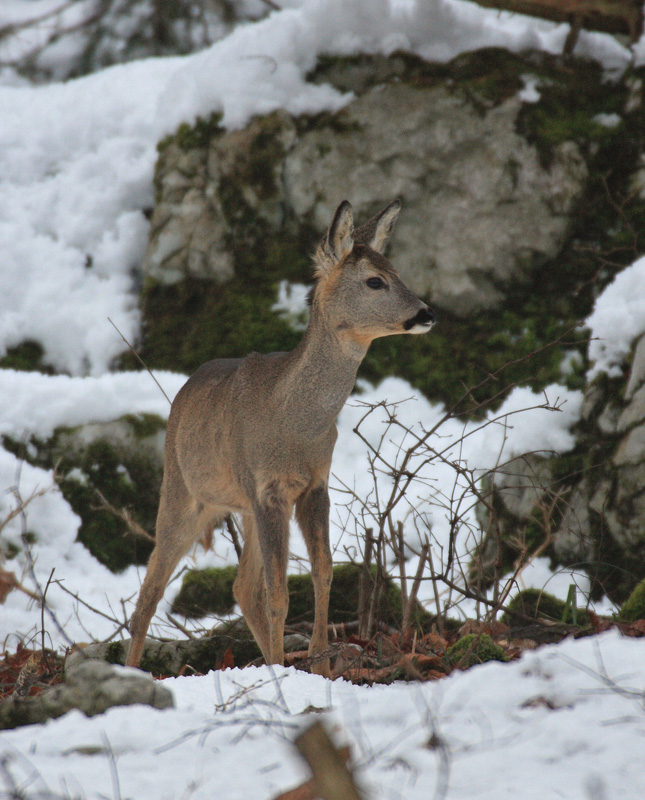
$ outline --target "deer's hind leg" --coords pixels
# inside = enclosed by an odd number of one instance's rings
[[[168,582],[179,561],[202,531],[203,524],[203,510],[189,494],[182,482],[174,484],[170,493],[167,488],[167,481],[163,483],[156,527],[156,545],[149,562],[145,578],[142,584],[135,610],[131,617],[129,627],[132,638],[126,662],[127,666],[138,666],[144,648],[146,636],[150,622],[163,595]]]

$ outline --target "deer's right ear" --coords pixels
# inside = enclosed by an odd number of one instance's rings
[[[326,273],[343,260],[351,251],[354,245],[353,235],[354,231],[352,206],[345,200],[338,206],[328,230],[316,252],[315,259],[317,268],[321,273]]]

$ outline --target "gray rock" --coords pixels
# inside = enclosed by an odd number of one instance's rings
[[[54,687],[35,697],[10,697],[0,705],[0,730],[22,725],[42,723],[48,719],[59,717],[71,710],[78,709],[88,716],[98,715],[113,706],[144,704],[160,709],[174,706],[172,695],[168,690],[145,673],[108,664],[102,661],[86,658],[80,654],[66,670],[64,683]]]
[[[516,518],[521,519],[528,517],[536,504],[540,501],[550,480],[550,470],[547,458],[531,455],[514,459],[504,466],[496,476],[495,482],[496,494],[503,502],[506,510]]]
[[[595,382],[585,388],[581,413],[581,418],[586,421],[597,415],[599,407],[605,401],[605,394],[599,383]]]
[[[590,487],[588,481],[583,480],[567,499],[566,510],[554,536],[554,551],[560,563],[567,564],[585,562],[593,557],[594,544],[589,511],[589,497]]]
[[[432,292],[433,302],[463,315],[497,306],[503,298],[498,286],[526,279],[539,264],[557,253],[567,231],[569,214],[584,185],[588,170],[575,143],[558,146],[550,169],[542,168],[536,150],[515,132],[521,101],[515,97],[484,114],[472,103],[444,88],[420,89],[398,84],[372,88],[338,114],[342,129],[334,134],[327,127],[301,136],[285,158],[284,177],[286,200],[298,216],[311,217],[321,231],[340,198],[350,197],[359,218],[399,195],[407,202],[389,255],[412,290],[425,295]]]
[[[281,179],[281,165],[277,155],[294,143],[296,136],[295,125],[290,116],[283,112],[275,112],[268,117],[251,121],[245,129],[226,133],[214,131],[208,145],[184,150],[181,142],[168,144],[160,158],[155,178],[158,200],[152,217],[150,235],[142,267],[146,276],[162,284],[171,285],[187,277],[212,280],[221,284],[234,276],[235,248],[240,245],[232,239],[229,215],[238,211],[238,202],[231,197],[231,189],[258,216],[276,228],[283,220],[283,200],[278,189]],[[273,160],[257,152],[257,141],[263,137],[269,141]]]
[[[631,429],[621,442],[613,458],[613,462],[617,466],[640,464],[645,463],[645,424],[642,424],[637,427]]]
[[[621,414],[617,424],[617,429],[622,432],[641,422],[645,421],[645,386],[643,386],[631,395],[631,399],[628,405]]]
[[[152,218],[150,239],[143,266],[146,276],[169,285],[185,277],[206,278],[222,283],[234,274],[236,241],[232,239],[232,222],[248,212],[266,226],[261,235],[253,232],[252,218],[242,224],[245,247],[252,246],[253,235],[288,237],[290,233],[281,227],[287,218],[323,233],[340,199],[349,198],[359,219],[364,219],[399,195],[406,200],[390,255],[411,289],[425,296],[431,294],[434,303],[462,315],[493,308],[503,301],[503,288],[514,282],[527,280],[542,263],[559,252],[569,226],[570,216],[587,180],[587,166],[575,142],[556,145],[549,167],[542,165],[536,149],[516,132],[522,101],[516,96],[486,110],[472,96],[435,85],[419,88],[383,75],[390,82],[366,89],[337,115],[323,115],[318,121],[300,121],[281,111],[252,121],[244,130],[213,133],[208,142],[185,151],[179,137],[163,149],[156,172],[157,205]]]
[[[621,408],[613,402],[609,402],[602,410],[596,419],[596,424],[601,433],[608,435],[611,435],[615,433],[619,427],[619,419],[621,416]]]
[[[625,392],[625,397],[628,401],[633,396],[637,389],[645,383],[645,336],[641,336],[635,346],[634,351],[631,371],[628,383]]]

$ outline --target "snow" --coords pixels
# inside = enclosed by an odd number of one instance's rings
[[[540,800],[546,797],[637,798],[645,789],[645,775],[642,768],[642,742],[645,735],[643,642],[610,632],[596,638],[567,641],[535,651],[510,664],[490,663],[431,683],[362,687],[298,672],[291,668],[245,668],[162,681],[175,697],[176,709],[159,711],[143,706],[112,709],[89,720],[76,711],[46,724],[4,732],[0,744],[5,773],[32,796],[49,790],[58,796],[162,798],[270,798],[309,778],[291,743],[296,734],[321,716],[307,711],[311,707],[325,710],[322,719],[339,743],[349,743],[357,781],[371,800],[406,798],[517,798]],[[426,746],[431,739],[439,746]]]
[[[308,308],[306,300],[311,287],[301,284],[290,283],[287,279],[280,282],[278,289],[278,297],[275,304],[272,306],[272,310],[277,313],[290,324],[293,329],[301,331],[306,329],[308,321]]]
[[[586,323],[591,332],[592,339],[589,344],[589,358],[593,365],[587,374],[588,381],[603,372],[614,378],[621,374],[621,364],[630,351],[633,341],[645,332],[645,257],[638,259],[628,268],[619,273],[612,282],[597,299],[592,312]]]
[[[352,98],[329,87],[306,84],[305,76],[320,53],[390,52],[400,47],[442,61],[475,47],[494,45],[560,51],[568,29],[516,15],[498,14],[461,1],[293,0],[259,23],[241,26],[207,50],[184,58],[150,59],[114,67],[82,79],[34,88],[5,71],[0,74],[0,233],[0,353],[30,337],[44,343],[46,361],[64,373],[55,376],[0,370],[0,433],[28,443],[30,436],[46,438],[58,427],[113,420],[127,413],[168,414],[168,403],[147,373],[110,373],[124,345],[110,319],[129,340],[139,332],[137,267],[145,250],[157,142],[183,122],[219,109],[228,128],[242,127],[251,116],[281,107],[295,113],[336,110]],[[330,708],[329,723],[351,742],[359,776],[373,798],[422,797],[638,797],[645,787],[640,754],[645,727],[642,690],[645,673],[641,642],[609,633],[594,640],[568,641],[505,665],[491,664],[430,684],[364,688],[284,669],[253,668],[164,681],[176,697],[177,709],[117,708],[89,721],[76,712],[44,725],[4,733],[0,745],[0,778],[8,792],[10,775],[30,798],[49,791],[57,796],[166,798],[268,797],[306,778],[290,744],[308,706]],[[53,646],[115,635],[116,623],[131,611],[144,570],[133,567],[114,576],[75,541],[79,521],[53,482],[52,472],[25,464],[0,447],[0,521],[26,499],[26,510],[6,523],[1,537],[20,552],[4,563],[31,590],[53,578],[46,597],[56,619],[46,619],[47,643]],[[332,473],[332,538],[338,561],[361,550],[360,532],[391,483],[386,469],[370,475],[365,444],[352,431],[366,413],[366,403],[382,404],[361,423],[361,433],[392,463],[400,463],[402,446],[440,422],[446,409],[419,396],[405,382],[391,378],[353,398],[341,414]],[[518,387],[496,414],[478,424],[445,421],[429,441],[436,450],[473,470],[475,478],[498,463],[531,450],[565,452],[574,445],[571,429],[580,415],[581,395],[554,384],[541,395]],[[645,259],[639,259],[604,291],[587,323],[596,340],[589,345],[592,372],[616,372],[634,337],[645,330]],[[476,524],[469,488],[448,464],[436,462],[419,473],[412,504],[401,511],[407,545],[417,545],[422,532],[431,532],[437,567],[448,544],[450,503],[460,497],[467,508],[458,555],[467,558]],[[23,593],[14,590],[0,608],[0,631],[7,647],[36,638],[41,626],[41,609]],[[578,50],[601,59],[609,72],[644,60],[642,42],[630,53],[610,37],[582,33]],[[585,592],[585,579],[567,572],[553,576],[544,560],[533,561],[519,577],[523,586],[545,586],[564,597],[572,580]],[[198,566],[235,563],[233,548],[218,536],[213,551],[194,550],[187,561]],[[56,7],[53,0],[27,4],[12,0],[0,8],[0,25]],[[305,289],[282,285],[276,309],[291,319],[301,311]],[[177,635],[164,620],[176,582],[160,605],[153,632]],[[171,399],[186,376],[160,372],[156,376]],[[527,74],[523,94],[525,102],[536,102],[540,86]],[[297,559],[304,557],[304,546],[294,530],[292,550]],[[443,744],[438,750],[425,747],[433,731]],[[21,534],[29,531],[37,541],[27,549]],[[420,599],[432,607],[433,597],[424,585]],[[630,691],[608,685],[605,674]]]

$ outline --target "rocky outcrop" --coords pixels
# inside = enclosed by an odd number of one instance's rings
[[[572,452],[556,458],[528,456],[507,465],[493,488],[494,503],[502,531],[502,562],[509,564],[524,546],[529,554],[546,541],[546,551],[557,564],[585,570],[592,580],[596,594],[606,594],[621,603],[637,583],[645,577],[645,338],[644,334],[634,344],[631,366],[624,378],[609,378],[602,373],[585,390],[581,421],[577,430],[577,444]],[[498,539],[490,533],[480,551],[483,574],[491,577],[493,564],[500,554]],[[483,526],[491,525],[485,514],[480,513]]]
[[[399,196],[406,201],[390,254],[409,286],[438,305],[462,316],[499,306],[506,286],[523,281],[560,250],[569,227],[571,214],[583,191],[589,173],[576,141],[555,143],[547,161],[519,130],[524,101],[519,78],[490,97],[455,80],[440,81],[411,57],[374,60],[369,83],[359,69],[347,65],[339,76],[330,70],[318,76],[355,92],[357,97],[338,114],[296,118],[282,112],[253,120],[244,130],[227,132],[218,128],[216,118],[181,131],[162,147],[156,175],[157,200],[144,267],[146,276],[166,285],[191,277],[224,282],[240,272],[240,249],[255,249],[254,238],[296,236],[294,224],[319,236],[342,198],[350,198],[360,219]]]
[[[572,141],[557,147],[548,169],[541,164],[536,150],[515,132],[522,101],[517,95],[484,111],[474,102],[441,86],[426,89],[413,86],[387,85],[369,89],[340,114],[344,130],[332,136],[325,126],[300,136],[285,158],[283,177],[286,201],[298,216],[312,219],[321,230],[337,199],[349,196],[362,214],[393,196],[405,197],[405,208],[390,255],[411,288],[419,294],[432,297],[434,303],[463,316],[495,307],[504,299],[501,289],[514,280],[524,281],[536,267],[556,254],[562,245],[573,205],[582,192],[588,169],[577,147]]]

